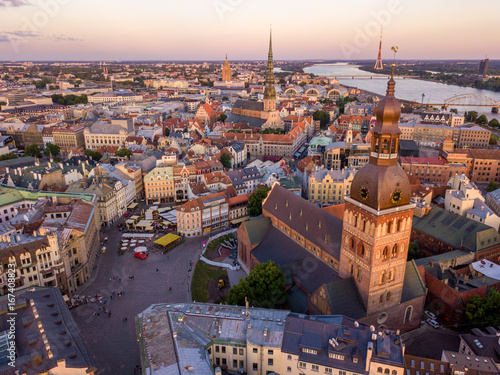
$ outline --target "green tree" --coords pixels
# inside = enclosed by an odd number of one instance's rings
[[[255,192],[251,194],[249,198],[249,202],[247,206],[248,214],[253,217],[258,216],[262,214],[262,202],[267,196],[270,189],[266,187],[259,187]]]
[[[495,118],[494,118],[488,122],[489,126],[494,127],[500,127],[500,122]]]
[[[493,146],[498,144],[499,137],[494,135],[491,135],[490,137],[489,144]]]
[[[42,153],[38,145],[37,144],[33,144],[28,146],[25,148],[25,155],[33,157],[40,158],[42,157]]]
[[[494,181],[490,181],[487,187],[487,192],[489,192],[499,189],[499,187],[500,187],[498,183]]]
[[[327,112],[320,110],[319,110],[315,112],[314,111],[313,118],[316,121],[320,121],[320,126],[323,130],[330,121],[330,116]]]
[[[500,292],[494,288],[488,290],[487,294],[483,297],[476,295],[471,297],[466,300],[466,304],[465,313],[467,322],[469,323],[471,327],[476,327],[481,328],[489,326],[496,326],[500,324]]]
[[[225,152],[223,152],[220,157],[220,161],[225,168],[230,169],[231,167],[231,156],[229,153]]]
[[[0,155],[0,161],[8,160],[13,159],[15,159],[19,157],[14,153],[7,153],[9,154]]]
[[[484,125],[488,124],[488,120],[486,116],[486,115],[482,114],[484,115],[479,116],[476,121],[476,123],[480,125]]]
[[[258,264],[249,274],[246,279],[240,278],[239,283],[231,288],[226,302],[231,305],[245,306],[245,296],[251,306],[274,309],[282,307],[286,300],[285,281],[285,276],[274,262],[270,262]]]
[[[468,122],[475,122],[477,120],[478,116],[478,115],[477,111],[467,111],[469,112],[465,112],[465,120]]]
[[[407,259],[408,261],[412,260],[417,259],[420,257],[418,252],[419,248],[418,244],[414,243],[415,242],[410,242],[409,244],[408,251],[408,255]]]
[[[45,156],[50,157],[48,156],[52,155],[52,157],[57,157],[60,153],[60,147],[49,142],[46,146],[44,150],[44,152]]]
[[[168,137],[170,134],[170,129],[167,127],[166,126],[164,133],[164,135]]]
[[[130,159],[131,155],[132,157],[132,153],[129,149],[125,148],[122,148],[115,152],[115,155],[121,157],[127,157],[127,159]]]
[[[92,160],[98,161],[102,158],[102,154],[96,151],[93,151],[89,149],[88,148],[85,152],[85,155],[92,158]]]
[[[230,99],[226,96],[223,96],[222,99],[222,101],[227,101]]]
[[[221,122],[225,122],[226,118],[227,120],[227,115],[223,114],[220,114],[217,119],[217,121]]]

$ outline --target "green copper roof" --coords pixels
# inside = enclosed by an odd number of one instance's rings
[[[59,192],[48,192],[40,191],[36,192],[30,191],[26,189],[9,187],[0,184],[0,207],[5,205],[14,204],[26,200],[32,200],[34,201],[41,197],[50,197],[54,196],[63,197],[70,197],[74,196],[90,202],[93,198],[93,195],[87,194],[75,194]]]

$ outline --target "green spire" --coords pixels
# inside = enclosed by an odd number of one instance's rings
[[[272,29],[270,32],[269,50],[266,77],[266,83],[264,93],[264,99],[276,99],[276,92],[274,84],[275,84],[274,67],[273,61],[272,44]]]

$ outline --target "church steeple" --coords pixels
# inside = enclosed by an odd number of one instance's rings
[[[264,94],[264,111],[274,111],[276,108],[276,96],[275,83],[274,68],[272,46],[272,31],[270,31],[269,49],[268,56],[265,85]]]

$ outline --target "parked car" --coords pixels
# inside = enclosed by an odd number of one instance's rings
[[[426,321],[430,326],[434,328],[438,328],[439,327],[439,323],[435,320],[431,319],[427,319]]]
[[[129,211],[128,213],[127,211],[124,215],[125,217],[129,217],[130,215]]]
[[[427,310],[425,310],[424,313],[424,315],[428,318],[432,320],[436,320],[436,318],[437,318],[435,314]]]
[[[135,257],[139,259],[145,260],[147,258],[148,254],[143,252],[136,252],[134,253],[134,257]]]

